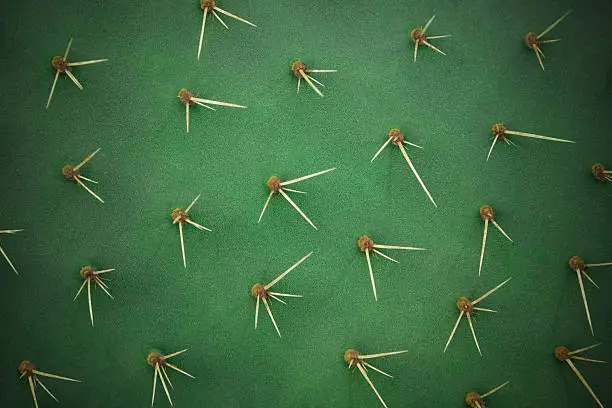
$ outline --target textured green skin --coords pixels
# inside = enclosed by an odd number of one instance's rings
[[[295,0],[222,1],[219,6],[260,26],[259,30],[225,17],[229,32],[211,17],[207,23],[201,60],[195,62],[202,14],[197,1],[105,2],[103,6],[75,0],[56,2],[51,6],[28,0],[6,4],[5,32],[12,37],[1,42],[3,95],[0,105],[4,123],[0,140],[0,228],[26,228],[23,233],[0,236],[0,242],[20,272],[19,278],[0,261],[0,392],[3,406],[32,406],[27,385],[18,379],[16,367],[25,358],[46,371],[84,380],[82,384],[50,380],[45,383],[65,407],[148,406],[154,370],[144,361],[149,350],[191,350],[172,361],[197,377],[196,381],[171,371],[176,407],[378,407],[379,402],[356,370],[347,370],[342,353],[349,347],[366,354],[407,348],[411,352],[371,362],[394,377],[370,376],[390,407],[414,406],[417,400],[434,407],[461,407],[467,390],[487,390],[509,379],[511,383],[486,401],[494,408],[514,407],[519,395],[523,406],[570,408],[593,406],[590,396],[568,368],[551,354],[559,343],[575,349],[601,340],[605,342],[587,356],[612,361],[611,271],[603,268],[591,272],[601,291],[584,281],[596,335],[591,337],[575,277],[566,264],[575,253],[588,262],[610,261],[612,188],[593,179],[589,167],[596,162],[611,164],[610,86],[605,83],[612,60],[609,51],[611,7],[594,0],[583,2],[549,36],[564,41],[544,46],[546,73],[522,41],[529,30],[542,30],[568,7],[553,0],[509,2],[393,1],[377,6],[370,1],[318,2]],[[269,282],[312,249],[316,253],[275,286],[276,291],[305,295],[271,307],[283,336],[279,338],[262,307],[257,331],[253,326],[255,303],[248,290],[254,282]],[[310,194],[291,196],[320,229],[312,230],[279,194],[274,196],[259,226],[256,221],[269,191],[264,182],[273,174],[285,180],[335,166],[338,170],[293,186]],[[479,357],[466,323],[462,323],[445,355],[442,350],[457,316],[456,299],[477,297],[510,276],[514,279],[481,304],[501,313],[475,313],[474,324],[484,355]],[[86,296],[71,302],[81,282],[79,267],[117,268],[109,277],[114,302],[98,289],[93,294],[95,328],[90,327]],[[61,54],[72,35],[71,62],[106,57],[110,61],[72,70],[85,88],[82,92],[62,74],[48,112],[44,108],[54,74],[49,58]],[[427,251],[384,251],[401,264],[372,258],[379,298],[374,302],[364,255],[354,244],[362,233],[381,243],[425,247]],[[434,209],[395,146],[390,146],[371,164],[370,160],[393,126],[426,150],[406,149],[440,208]],[[575,145],[511,137],[520,149],[499,142],[487,164],[492,124],[501,121],[510,129],[576,140]],[[66,163],[76,163],[99,146],[103,149],[80,172],[100,182],[94,189],[107,203],[101,204],[73,182],[64,181],[59,169]],[[288,63],[296,55],[310,68],[338,69],[338,73],[314,75],[327,86],[322,99],[303,83],[299,97]],[[191,130],[185,134],[185,109],[175,96],[183,86],[201,97],[247,105],[248,109],[191,109]],[[214,230],[206,233],[185,224],[187,271],[182,266],[178,229],[168,218],[173,207],[185,208],[200,191],[203,195],[189,213],[193,220]],[[516,242],[510,243],[491,227],[481,278],[477,274],[483,223],[477,211],[483,203],[495,207],[497,221]],[[427,34],[454,36],[434,41],[447,57],[421,46],[415,64],[410,29],[423,25],[432,13],[438,14]],[[576,362],[604,404],[612,404],[607,366]],[[49,397],[39,392],[41,407],[54,406]],[[155,406],[168,406],[159,386]]]

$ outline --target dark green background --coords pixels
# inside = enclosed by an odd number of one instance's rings
[[[26,383],[18,379],[16,368],[21,359],[31,359],[41,370],[82,379],[82,384],[45,380],[63,407],[148,407],[154,370],[144,362],[148,351],[191,349],[174,361],[198,380],[172,374],[176,407],[379,407],[379,402],[357,371],[347,370],[341,354],[350,346],[366,354],[408,348],[409,353],[373,362],[396,377],[391,380],[373,372],[372,379],[390,407],[413,406],[460,407],[466,391],[484,392],[509,379],[512,383],[489,400],[492,407],[587,407],[596,405],[569,368],[553,359],[552,348],[563,343],[572,349],[603,341],[588,357],[612,360],[611,269],[592,269],[600,291],[585,281],[596,337],[590,335],[575,276],[567,267],[567,259],[576,253],[589,262],[611,261],[611,186],[594,181],[589,167],[597,161],[612,168],[610,99],[612,6],[604,1],[307,1],[297,0],[219,1],[219,6],[259,25],[258,30],[226,17],[230,32],[213,19],[208,20],[201,61],[195,62],[201,15],[197,1],[39,1],[3,2],[1,48],[0,229],[23,228],[27,231],[0,240],[21,273],[18,277],[1,261],[0,312],[0,389],[2,406],[33,406]],[[263,311],[257,332],[253,328],[254,300],[248,295],[251,284],[271,280],[311,250],[315,253],[278,285],[278,290],[305,296],[272,306],[283,336],[279,338]],[[294,198],[320,229],[313,231],[281,197],[274,198],[260,225],[256,221],[268,193],[264,183],[272,173],[286,180],[333,166],[336,171],[297,185],[310,194]],[[464,321],[445,355],[441,352],[457,316],[456,297],[477,297],[510,276],[513,280],[481,304],[501,312],[474,316],[483,356],[479,356]],[[97,289],[93,295],[95,327],[90,327],[86,297],[71,301],[82,280],[77,272],[84,263],[118,270],[109,276],[114,302]],[[61,76],[49,111],[44,108],[53,77],[50,58],[61,54],[72,35],[72,61],[107,57],[110,62],[73,69],[85,88],[84,92]],[[365,232],[380,243],[427,247],[427,252],[387,251],[400,265],[378,258],[372,260],[380,299],[374,302],[364,256],[356,247],[356,238]],[[426,148],[408,151],[440,208],[434,209],[395,147],[391,146],[371,165],[370,161],[391,127],[400,127],[409,140]],[[486,164],[491,124],[501,120],[511,129],[576,140],[575,146],[514,137],[517,148],[499,144]],[[185,134],[184,109],[175,96],[185,86],[203,97],[247,105],[248,109],[192,110],[190,135]],[[296,96],[296,81],[287,67],[295,56],[314,68],[338,69],[338,73],[315,76],[327,85],[323,99],[306,87]],[[82,171],[101,183],[94,188],[107,202],[102,204],[59,174],[64,163],[76,163],[99,146],[102,150]],[[182,266],[178,232],[169,215],[172,207],[185,207],[199,192],[203,195],[190,214],[213,233],[186,228],[187,271]],[[540,31],[570,8],[576,10],[549,35],[564,41],[544,47],[546,73],[522,41],[528,30]],[[477,271],[483,224],[477,208],[490,203],[514,244],[491,229],[481,278]],[[454,37],[435,41],[447,57],[422,47],[414,64],[409,30],[423,24],[432,13],[437,16],[428,33]],[[612,404],[610,366],[578,362],[578,366],[604,404]],[[41,408],[56,404],[39,389]],[[160,388],[155,406],[169,405]]]

